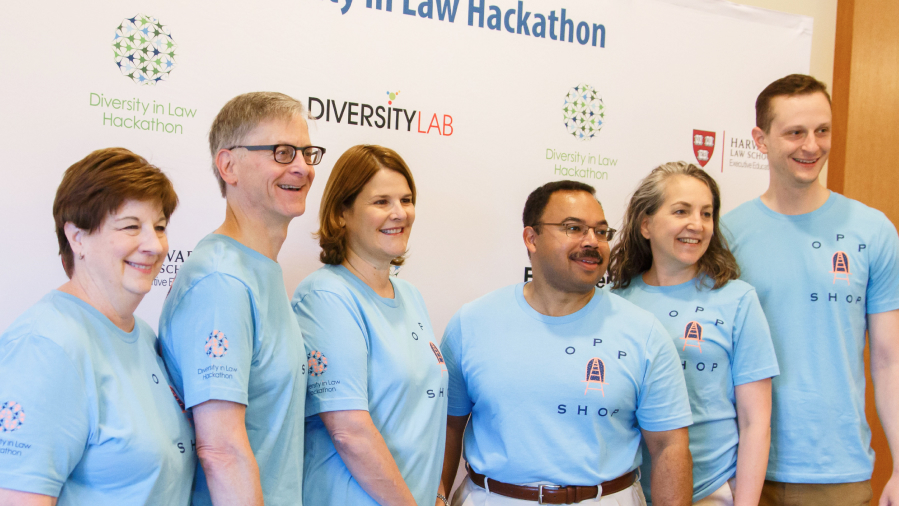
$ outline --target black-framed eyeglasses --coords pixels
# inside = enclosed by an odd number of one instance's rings
[[[250,151],[272,151],[275,161],[282,164],[289,164],[294,160],[297,152],[302,152],[306,164],[310,165],[316,165],[320,163],[326,150],[325,148],[317,146],[312,146],[300,147],[287,144],[279,144],[275,145],[234,146],[226,149],[244,148]]]
[[[603,242],[610,242],[618,230],[601,225],[596,227],[589,227],[580,223],[549,223],[541,222],[536,225],[549,225],[561,227],[568,237],[582,238],[586,236],[589,230],[593,230],[598,241]]]

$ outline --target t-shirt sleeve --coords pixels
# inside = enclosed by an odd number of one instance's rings
[[[186,293],[173,312],[170,325],[170,331],[174,357],[180,364],[185,405],[189,408],[210,400],[223,400],[246,405],[248,401],[248,390],[250,370],[254,353],[255,313],[249,290],[242,282],[228,275],[215,273],[200,280]]]
[[[350,295],[321,290],[315,290],[294,299],[292,306],[304,337],[308,362],[307,369],[309,374],[307,388],[305,411],[306,417],[325,412],[348,410],[369,410],[368,384],[369,368],[369,353],[364,319],[357,304]]]
[[[445,361],[448,373],[448,414],[452,416],[464,416],[471,413],[473,404],[469,396],[458,360],[459,354],[459,345],[461,338],[461,311],[455,314],[447,326],[441,342],[441,352]]]
[[[681,428],[692,424],[692,415],[684,376],[679,356],[673,342],[657,319],[652,326],[646,347],[645,370],[642,387],[638,396],[636,415],[640,429],[652,431],[663,431]]]
[[[899,308],[899,259],[899,239],[896,229],[890,221],[884,217],[882,221],[881,229],[877,236],[875,245],[868,246],[876,248],[872,256],[866,296],[866,313],[871,314],[885,312]]]
[[[732,373],[734,386],[740,385],[779,375],[779,370],[768,323],[761,306],[755,290],[749,290],[740,300],[734,319]]]
[[[89,402],[83,378],[69,358],[57,344],[46,338],[37,336],[25,336],[6,342],[0,349],[0,488],[22,491],[57,497],[68,477],[81,459],[90,433]]]

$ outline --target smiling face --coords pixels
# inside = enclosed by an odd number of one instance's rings
[[[381,169],[367,182],[355,199],[352,205],[342,215],[347,230],[347,247],[349,252],[376,267],[387,268],[392,260],[405,253],[415,215],[412,193],[406,178],[398,172],[387,169]]]
[[[306,164],[300,152],[289,165],[276,162],[272,150],[250,151],[240,148],[230,150],[233,174],[223,174],[223,179],[229,183],[227,194],[229,200],[233,199],[241,207],[248,210],[256,210],[265,221],[288,221],[304,213],[306,197],[315,175],[314,168]],[[261,145],[288,144],[299,147],[310,146],[310,141],[305,120],[300,116],[295,116],[288,121],[278,119],[263,121],[247,135],[241,145]]]
[[[765,132],[757,127],[752,130],[753,136],[760,151],[767,154],[772,184],[779,184],[793,187],[802,187],[815,183],[827,159],[831,144],[831,128],[832,118],[830,102],[822,92],[800,95],[774,97],[770,103],[773,118],[769,131]]]
[[[604,274],[608,265],[610,250],[608,242],[599,241],[594,232],[589,230],[586,235],[573,234],[569,237],[562,226],[552,225],[539,225],[539,235],[529,227],[525,230],[525,241],[528,248],[535,276],[539,275],[543,279],[556,290],[568,293],[586,293],[592,291]],[[602,207],[591,194],[583,191],[557,191],[551,195],[539,223],[555,223],[574,224],[590,227],[608,228]]]
[[[107,217],[98,230],[92,233],[79,232],[80,244],[74,247],[76,259],[74,276],[89,280],[89,284],[97,287],[111,300],[122,297],[142,298],[153,287],[153,282],[165,258],[168,247],[166,232],[167,221],[159,204],[154,202],[127,200],[119,209]]]
[[[686,175],[669,176],[665,182],[665,199],[654,215],[645,217],[641,224],[641,235],[649,240],[652,253],[653,268],[670,274],[684,272],[687,279],[692,279],[698,270],[696,264],[707,250],[714,231],[713,214],[713,195],[708,186],[702,181]]]

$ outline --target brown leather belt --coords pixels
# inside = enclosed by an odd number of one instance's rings
[[[597,497],[599,486],[566,486],[552,485],[526,486],[509,484],[490,479],[473,471],[466,462],[466,471],[474,484],[493,493],[520,500],[535,501],[539,504],[572,504]],[[600,484],[602,496],[613,494],[621,491],[631,486],[636,480],[636,469],[614,479]]]

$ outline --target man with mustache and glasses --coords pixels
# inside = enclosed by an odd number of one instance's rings
[[[449,375],[449,412],[442,489],[452,487],[464,439],[468,476],[453,499],[453,506],[484,504],[488,496],[491,505],[568,504],[584,501],[606,505],[642,505],[646,503],[637,479],[641,438],[645,440],[653,460],[652,482],[655,505],[689,505],[692,498],[692,479],[687,427],[693,422],[680,361],[673,343],[654,316],[619,297],[595,287],[606,270],[610,254],[609,241],[613,235],[592,187],[572,180],[548,183],[529,194],[523,213],[523,237],[532,265],[533,281],[500,289],[464,306],[448,324],[441,347]]]

